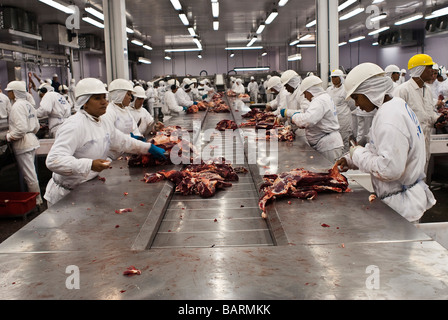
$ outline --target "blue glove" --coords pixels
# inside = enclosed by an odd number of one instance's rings
[[[286,108],[280,110],[280,114],[284,119],[286,112],[287,109]]]
[[[202,97],[202,99],[206,99],[207,98],[207,94],[204,94]]]
[[[145,142],[146,142],[146,140],[143,136],[139,136],[135,135],[131,132],[130,134],[132,138]]]
[[[183,111],[186,111],[188,108],[189,107],[183,106]]]
[[[166,156],[164,155],[165,151],[163,148],[158,147],[153,144],[151,144],[151,146],[148,151],[148,152],[156,158],[159,159],[166,159]]]
[[[197,105],[198,103],[199,102],[195,101],[194,100],[193,105]]]

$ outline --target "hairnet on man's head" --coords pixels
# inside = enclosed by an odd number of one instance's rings
[[[366,96],[374,105],[378,107],[382,106],[384,99],[386,95],[393,97],[394,84],[391,78],[383,74],[384,75],[379,75],[369,78],[360,84],[357,89],[352,94],[362,94]]]

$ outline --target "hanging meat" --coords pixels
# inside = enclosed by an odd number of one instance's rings
[[[222,120],[218,122],[215,129],[220,131],[224,131],[227,129],[238,129],[238,125],[232,120]]]
[[[143,180],[147,183],[153,183],[167,179],[175,184],[175,191],[183,195],[187,195],[196,194],[202,197],[207,198],[216,194],[217,190],[226,188],[232,186],[231,181],[238,181],[239,177],[233,167],[229,164],[225,163],[225,159],[221,158],[220,159],[212,160],[198,164],[187,165],[181,170],[160,171],[155,173],[146,173]],[[236,170],[240,172],[244,172],[238,169]]]
[[[266,218],[266,204],[271,201],[283,197],[288,197],[314,200],[319,192],[338,192],[340,193],[349,191],[347,178],[340,173],[336,164],[326,173],[317,173],[302,169],[296,169],[276,175],[264,175],[264,182],[260,187],[260,194],[262,194],[259,200],[259,207],[262,211],[262,217]]]

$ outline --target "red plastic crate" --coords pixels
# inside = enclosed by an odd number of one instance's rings
[[[40,194],[36,192],[0,192],[0,216],[22,216],[28,213],[35,208],[36,204],[36,197]]]

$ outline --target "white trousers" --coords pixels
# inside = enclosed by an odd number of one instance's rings
[[[29,192],[39,192],[39,194],[36,199],[36,204],[41,206],[42,202],[42,198],[40,194],[40,190],[38,179],[35,167],[35,149],[21,154],[16,155],[17,164],[20,171],[23,175],[25,181]]]

